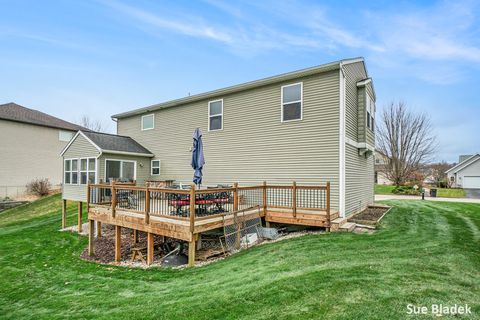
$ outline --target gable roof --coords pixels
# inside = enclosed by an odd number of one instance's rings
[[[458,164],[446,171],[446,173],[452,172],[455,173],[461,170],[470,165],[478,160],[480,160],[480,154],[476,154],[468,158],[462,162]]]
[[[221,95],[225,95],[279,82],[291,80],[319,73],[340,69],[343,65],[360,62],[363,66],[368,79],[368,74],[363,57],[346,59],[333,62],[295,71],[274,76],[258,80],[248,82],[228,87],[207,92],[182,98],[161,103],[110,116],[114,119],[119,119],[167,108],[194,102],[205,99],[217,97]]]
[[[147,149],[130,137],[111,134],[94,132],[88,131],[78,131],[77,133],[71,140],[66,147],[62,150],[61,155],[63,155],[78,136],[81,135],[90,143],[101,153],[106,153],[139,156],[153,157],[154,155]]]
[[[24,107],[13,102],[9,103],[0,105],[0,119],[35,125],[72,131],[84,130],[87,131],[89,130],[83,127],[63,120],[52,116],[42,112]]]

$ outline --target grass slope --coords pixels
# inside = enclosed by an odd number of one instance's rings
[[[60,222],[60,197],[53,196],[29,205],[0,214],[0,314],[3,319],[117,318],[194,319],[289,319],[293,318],[358,319],[406,319],[406,304],[411,303],[418,305],[468,303],[478,319],[480,312],[480,250],[480,205],[469,204],[408,201],[388,202],[396,207],[385,217],[380,231],[372,235],[337,233],[325,235],[312,235],[256,247],[206,267],[180,270],[149,269],[144,270],[98,265],[80,260],[79,255],[87,243],[87,239],[74,234],[57,232]],[[74,222],[75,206],[68,209],[70,223]]]

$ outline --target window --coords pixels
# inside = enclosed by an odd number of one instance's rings
[[[160,175],[160,160],[152,160],[151,163],[151,175]]]
[[[370,113],[371,112],[367,111],[367,127],[370,128]]]
[[[282,86],[281,90],[281,98],[282,102],[281,111],[281,121],[284,122],[295,120],[302,120],[302,96],[303,86],[301,82],[300,83]]]
[[[66,159],[64,163],[64,184],[80,184],[95,183],[96,177],[96,158],[83,158],[81,159]]]
[[[208,106],[209,106],[208,110],[209,114],[209,124],[208,129],[209,131],[222,130],[223,128],[223,100],[215,100],[217,101],[213,101],[209,102]]]
[[[150,115],[145,115],[141,117],[141,125],[142,131],[145,130],[149,130],[154,129],[154,114],[148,114]]]
[[[60,130],[59,133],[59,141],[68,142],[72,139],[74,134],[73,132]]]
[[[375,108],[375,104],[368,94],[366,96],[366,114],[367,128],[368,128],[373,131],[375,130],[374,118]]]
[[[64,183],[66,184],[70,184],[71,182],[71,160],[65,160],[64,165]]]
[[[126,182],[133,182],[136,178],[136,161],[116,160],[106,160],[105,181],[109,182],[115,180]]]
[[[71,162],[71,184],[78,184],[78,159],[72,159]]]
[[[95,158],[83,158],[85,159],[80,159],[80,184],[95,183],[96,163],[95,164],[96,160]]]

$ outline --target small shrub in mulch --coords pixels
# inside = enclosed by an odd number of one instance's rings
[[[358,224],[371,225],[376,225],[385,214],[390,208],[389,207],[377,206],[370,206],[363,211],[359,213],[348,219],[349,222],[354,222]]]

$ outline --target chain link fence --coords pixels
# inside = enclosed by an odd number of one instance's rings
[[[232,253],[245,249],[257,244],[262,241],[262,237],[260,212],[260,208],[255,208],[255,214],[250,213],[246,214],[247,211],[252,211],[252,209],[244,210],[234,213],[233,218],[224,216],[224,234],[221,238],[221,243],[224,251]]]

